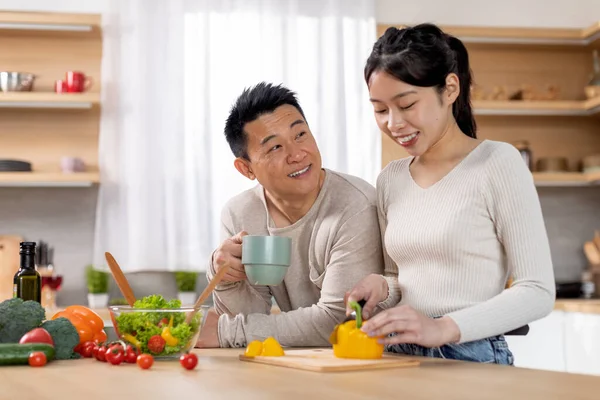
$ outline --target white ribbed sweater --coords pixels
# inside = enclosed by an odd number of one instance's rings
[[[423,189],[411,178],[409,166],[413,158],[409,157],[392,162],[381,173],[377,182],[381,228],[384,232],[386,255],[386,274],[391,294],[383,305],[388,307],[397,304],[400,290],[402,294],[401,304],[407,304],[431,317],[447,315],[457,323],[461,332],[461,343],[501,334],[543,317],[552,311],[555,295],[555,284],[550,249],[539,200],[531,174],[517,150],[508,143],[484,140],[448,174],[429,188]],[[513,286],[504,290],[509,274],[514,278]]]

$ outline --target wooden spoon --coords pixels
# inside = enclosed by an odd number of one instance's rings
[[[208,297],[212,292],[216,286],[222,279],[225,274],[229,268],[228,264],[220,267],[219,271],[217,273],[209,283],[203,291],[194,305],[194,309],[195,311],[199,310],[202,305]],[[190,323],[195,313],[193,312],[187,315],[185,323],[189,324]]]
[[[105,252],[105,257],[114,278],[121,292],[130,306],[133,307],[136,300],[133,291],[128,282],[126,278],[113,256],[109,252]]]

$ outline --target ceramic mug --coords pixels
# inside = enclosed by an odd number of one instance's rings
[[[251,284],[276,286],[282,282],[286,274],[291,262],[291,238],[280,236],[270,236],[248,235],[243,237],[242,242],[242,260],[248,280]]]

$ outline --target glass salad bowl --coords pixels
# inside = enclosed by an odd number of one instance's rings
[[[142,353],[149,353],[156,359],[172,359],[176,358],[194,347],[205,321],[209,306],[202,306],[196,310],[192,307],[181,307],[179,300],[165,301],[161,296],[150,296],[134,302],[134,307],[126,306],[110,306],[109,311],[115,332],[119,339],[138,347]],[[190,323],[186,323],[187,315],[191,315]]]

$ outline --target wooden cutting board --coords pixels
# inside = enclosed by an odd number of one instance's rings
[[[23,240],[20,236],[12,235],[0,235],[0,302],[13,297],[13,283],[14,275],[19,268],[20,260],[19,250],[20,244]]]
[[[356,371],[389,368],[412,367],[420,366],[420,362],[416,359],[404,356],[399,356],[384,354],[383,359],[373,360],[342,359],[334,357],[332,349],[303,349],[299,350],[286,350],[284,356],[278,357],[247,357],[242,354],[239,357],[240,360],[245,361],[297,369],[320,372],[333,372]]]

